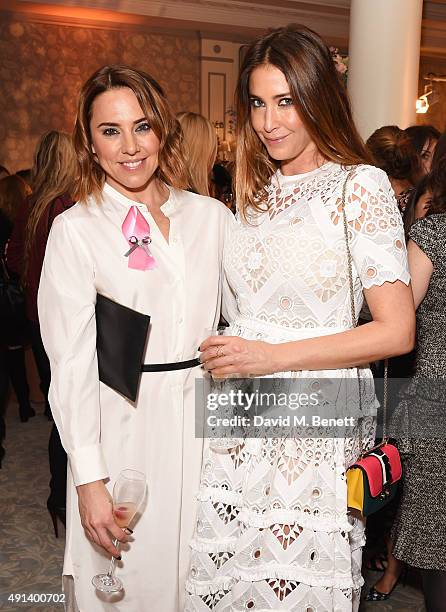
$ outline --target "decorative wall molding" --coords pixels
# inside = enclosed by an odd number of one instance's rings
[[[185,33],[193,31],[217,40],[229,40],[241,43],[248,41],[262,30],[292,22],[303,23],[316,30],[330,43],[346,51],[348,47],[350,0],[61,0],[46,0],[45,4],[26,0],[2,0],[0,10],[8,10],[23,19],[62,23],[66,25],[77,25],[81,22],[88,27],[98,27],[114,29],[149,29],[156,31],[167,29]],[[446,0],[424,0],[421,54],[427,57],[446,57]]]
[[[202,38],[201,43],[201,111],[215,126],[220,142],[230,140],[229,127],[229,117],[227,111],[233,107],[233,96],[238,73],[240,44],[222,40],[208,39]]]
[[[303,23],[319,32],[332,44],[345,47],[348,37],[348,0],[316,0],[312,2],[305,0],[224,0],[113,0],[48,0],[44,3],[38,3],[27,0],[2,0],[1,9],[16,13],[20,13],[28,19],[37,19],[49,21],[64,20],[65,25],[78,25],[80,20],[92,27],[95,22],[100,26],[113,27],[113,25],[131,27],[166,28],[180,30],[194,29],[217,39],[229,39],[241,42],[246,42],[263,30],[293,22]]]

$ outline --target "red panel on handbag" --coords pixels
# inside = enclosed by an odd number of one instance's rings
[[[392,478],[390,484],[394,483],[400,479],[402,475],[402,468],[400,456],[396,447],[392,444],[385,444],[377,448],[367,452],[365,456],[354,464],[351,468],[358,467],[366,472],[371,494],[375,498],[383,491],[383,470],[381,460],[377,457],[373,456],[373,450],[380,450],[387,456],[390,463]]]

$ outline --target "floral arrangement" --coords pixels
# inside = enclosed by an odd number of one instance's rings
[[[345,83],[347,82],[348,70],[348,61],[349,59],[347,55],[341,55],[338,48],[334,47],[330,47],[330,51],[337,71],[341,74],[343,79]]]
[[[236,112],[231,105],[225,112],[225,114],[228,118],[227,123],[227,133],[230,137],[234,138],[236,130],[236,125],[237,117]]]

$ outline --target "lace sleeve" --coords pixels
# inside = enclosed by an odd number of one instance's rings
[[[403,226],[400,213],[397,206],[393,191],[386,174],[381,170],[371,166],[359,166],[350,178],[347,185],[345,209],[350,232],[352,257],[363,287],[367,289],[375,285],[382,285],[385,281],[393,282],[401,279],[406,285],[410,282]],[[341,204],[341,198],[339,198],[339,208]]]

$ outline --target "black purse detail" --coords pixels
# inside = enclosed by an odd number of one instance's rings
[[[133,402],[135,402],[137,398],[150,321],[150,316],[119,304],[101,294],[97,294],[96,309],[95,307],[97,337],[96,341],[99,376],[99,380]]]

